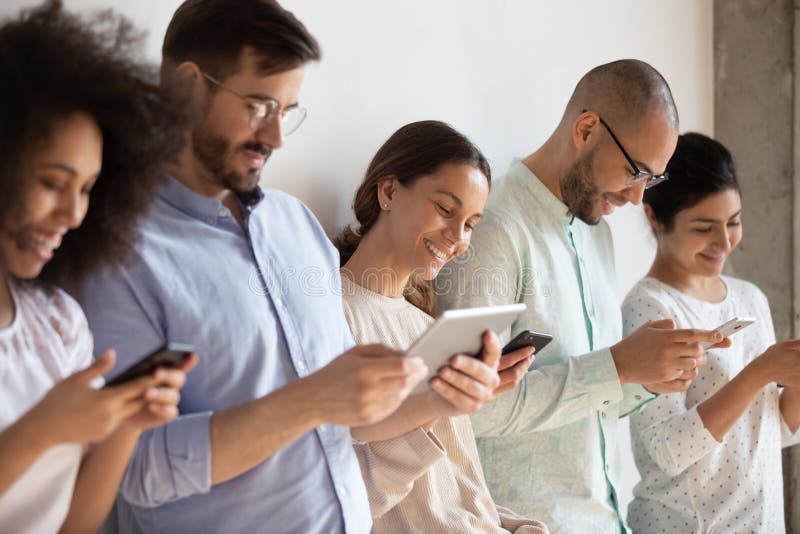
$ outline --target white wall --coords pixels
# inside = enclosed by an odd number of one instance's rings
[[[681,129],[713,133],[712,0],[550,0],[285,0],[283,4],[299,17],[323,45],[323,62],[311,67],[300,99],[311,110],[307,122],[268,163],[263,182],[298,195],[314,210],[330,234],[352,219],[349,208],[353,193],[377,147],[397,128],[414,120],[434,118],[447,121],[472,138],[487,154],[497,175],[505,171],[512,157],[527,155],[545,139],[557,123],[572,89],[582,74],[597,64],[625,57],[641,58],[656,66],[670,83],[681,114]],[[649,267],[654,247],[639,208],[629,207],[609,217],[616,241],[616,254],[621,290],[626,291]],[[140,0],[134,1],[65,0],[68,8],[116,7],[149,31],[147,58],[158,62],[161,38],[178,0]],[[621,497],[626,504],[637,476],[629,450],[625,450],[626,480]],[[2,0],[0,15],[13,13],[20,7],[35,4],[29,0]]]

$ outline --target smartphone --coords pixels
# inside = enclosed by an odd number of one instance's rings
[[[717,327],[713,330],[721,333],[723,337],[728,337],[755,322],[754,318],[743,317],[743,318],[736,317]],[[714,344],[710,342],[704,342],[700,344],[703,349],[707,349]]]
[[[535,350],[535,353],[538,353],[553,340],[552,335],[544,333],[537,332],[530,330],[524,330],[502,348],[502,355],[515,351],[524,347],[533,346]]]
[[[176,343],[167,343],[128,368],[107,383],[105,387],[112,387],[151,373],[160,367],[176,367],[186,360],[196,350],[192,345]]]

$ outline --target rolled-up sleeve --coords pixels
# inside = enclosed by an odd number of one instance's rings
[[[208,492],[210,488],[210,448],[209,423],[211,412],[199,412],[180,416],[169,424],[145,431],[139,439],[120,487],[121,496],[133,504],[142,507],[153,507],[198,493]],[[92,277],[76,296],[85,313],[98,350],[112,348],[116,350],[117,360],[111,375],[115,375],[165,343],[165,336],[160,304],[144,290],[137,291],[134,287],[147,287],[142,284],[131,284],[132,274],[125,267],[112,272],[104,272]],[[130,268],[136,269],[139,265],[134,262]],[[147,274],[136,273],[138,278]]]
[[[209,427],[211,412],[182,415],[169,424],[152,429],[144,433],[140,438],[121,485],[120,492],[124,499],[134,505],[142,507],[153,507],[193,495],[208,492],[211,487],[211,455]]]

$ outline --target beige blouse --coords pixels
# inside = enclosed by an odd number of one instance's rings
[[[429,433],[419,428],[392,440],[354,444],[368,492],[374,523],[373,532],[406,534],[411,532],[490,533],[510,532],[543,534],[549,532],[541,522],[521,517],[494,503],[485,482],[469,417],[463,416],[439,419]],[[373,292],[343,277],[343,304],[346,318],[357,343],[382,343],[398,349],[406,349],[434,320],[402,298],[390,298]]]

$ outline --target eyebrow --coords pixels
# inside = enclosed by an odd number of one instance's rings
[[[43,168],[48,169],[53,169],[60,170],[69,174],[72,176],[76,176],[78,172],[71,167],[67,165],[60,163],[52,163],[43,165]]]
[[[697,218],[690,221],[691,222],[716,223],[721,222],[723,222],[718,219],[702,218]],[[729,220],[741,215],[741,209],[735,213],[728,218],[728,220]]]
[[[461,199],[451,192],[443,190],[437,190],[436,193],[443,194],[448,196],[452,198],[453,200],[459,207],[463,206]]]

